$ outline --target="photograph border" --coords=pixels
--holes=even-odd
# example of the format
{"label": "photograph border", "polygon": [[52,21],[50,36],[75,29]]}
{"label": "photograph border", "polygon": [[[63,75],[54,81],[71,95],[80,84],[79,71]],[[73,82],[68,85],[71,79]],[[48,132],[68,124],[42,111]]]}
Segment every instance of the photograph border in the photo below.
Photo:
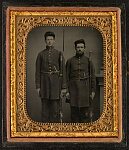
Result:
{"label": "photograph border", "polygon": [[[9,7],[7,10],[7,16],[6,37],[7,47],[6,51],[7,61],[6,59],[7,65],[7,104],[7,135],[9,141],[25,141],[24,137],[36,137],[30,139],[36,141],[57,141],[56,137],[63,137],[58,140],[61,141],[67,141],[68,143],[70,137],[76,137],[75,139],[71,139],[70,141],[89,142],[93,142],[97,141],[101,142],[102,139],[106,142],[110,141],[115,142],[120,142],[122,139],[122,94],[121,55],[121,49],[120,16],[120,8],[85,8],[74,8],[46,7],[40,7],[35,8],[31,7]],[[104,82],[106,85],[104,88],[104,111],[110,104],[110,109],[109,113],[106,113],[105,119],[106,121],[103,120],[103,114],[100,118],[101,122],[97,124],[98,120],[92,123],[85,123],[81,124],[71,123],[62,123],[53,124],[55,123],[46,124],[42,123],[36,123],[30,119],[27,113],[26,109],[23,109],[23,113],[20,113],[24,116],[20,119],[17,119],[19,112],[17,108],[22,105],[22,108],[25,108],[26,102],[24,101],[26,97],[26,58],[25,52],[26,46],[26,39],[27,35],[31,29],[37,26],[43,26],[43,23],[47,26],[61,25],[52,20],[52,23],[50,20],[51,15],[59,21],[63,16],[67,16],[62,20],[62,26],[67,19],[67,25],[71,26],[73,25],[72,18],[76,19],[75,26],[87,25],[90,21],[90,26],[94,27],[95,23],[94,21],[97,20],[96,23],[101,23],[101,29],[105,34],[103,35],[103,39],[105,38],[103,45],[104,49],[104,64],[106,64],[104,68],[104,75],[105,77]],[[23,40],[23,53],[19,55],[19,61],[17,61],[18,56],[17,47],[19,42],[18,41],[16,31],[20,29],[23,31],[25,35],[23,38],[19,38],[19,40]],[[19,100],[17,101],[15,100],[19,99],[17,94],[19,94],[18,90],[23,91],[24,95],[22,104],[18,105]],[[17,66],[22,64],[23,70],[22,76],[19,77],[18,74],[21,68],[16,68],[16,62]],[[35,25],[31,26],[25,23],[31,23],[35,20],[32,19],[38,16],[39,15],[40,19],[35,21]],[[109,16],[109,18],[105,20],[99,20],[95,19],[99,16]],[[41,131],[43,126],[45,132],[38,132],[34,132],[37,124]],[[26,25],[25,29],[16,23],[16,19],[22,22],[21,25]],[[44,23],[42,21],[40,16],[47,16],[48,20],[44,18]],[[86,20],[86,16],[92,16],[93,19]],[[19,124],[21,125],[26,120],[25,126],[16,126]],[[32,22],[27,20],[30,15]],[[79,20],[81,17],[81,23],[76,16],[79,16]],[[44,139],[38,138],[40,137],[47,137]],[[88,132],[87,127],[91,128]],[[25,31],[27,27],[29,30]],[[110,55],[112,51],[113,56]],[[22,136],[22,139],[18,138]],[[108,97],[108,103],[107,100],[107,95]],[[109,36],[111,38],[106,38]],[[107,121],[108,125],[106,126]],[[113,103],[111,102],[113,99]],[[21,130],[20,132],[17,130]],[[102,137],[106,139],[100,138]],[[112,118],[111,113],[113,116]],[[95,126],[92,125],[95,124]],[[97,126],[97,128],[94,127]]]}

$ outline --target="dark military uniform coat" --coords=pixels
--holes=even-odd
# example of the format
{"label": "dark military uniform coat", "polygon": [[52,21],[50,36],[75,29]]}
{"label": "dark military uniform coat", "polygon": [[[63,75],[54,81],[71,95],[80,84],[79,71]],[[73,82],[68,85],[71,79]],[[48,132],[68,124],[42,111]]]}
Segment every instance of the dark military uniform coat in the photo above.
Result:
{"label": "dark military uniform coat", "polygon": [[70,102],[71,106],[78,107],[89,107],[89,94],[94,91],[95,93],[95,81],[96,81],[94,73],[95,73],[93,65],[91,61],[88,60],[90,59],[85,56],[83,54],[81,57],[75,56],[69,59],[66,64],[66,72],[68,88],[70,95]]}
{"label": "dark military uniform coat", "polygon": [[40,52],[37,57],[36,64],[35,81],[36,85],[36,89],[40,88],[40,94],[41,98],[48,99],[59,99],[60,97],[60,91],[62,88],[66,88],[66,84],[65,79],[66,78],[65,73],[65,65],[64,58],[61,52],[60,52],[52,47],[48,47],[47,45],[46,49]]}

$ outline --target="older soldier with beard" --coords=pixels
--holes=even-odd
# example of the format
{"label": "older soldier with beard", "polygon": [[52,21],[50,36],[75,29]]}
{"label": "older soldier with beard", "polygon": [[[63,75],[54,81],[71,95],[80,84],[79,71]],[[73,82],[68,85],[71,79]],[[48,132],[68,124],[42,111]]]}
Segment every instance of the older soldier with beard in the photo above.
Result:
{"label": "older soldier with beard", "polygon": [[78,122],[82,123],[89,122],[90,120],[89,114],[90,100],[90,99],[94,100],[93,99],[95,95],[95,79],[93,63],[90,60],[89,62],[89,58],[84,55],[85,47],[85,41],[82,39],[75,41],[75,45],[76,55],[69,59],[66,64],[66,71],[68,90],[67,95],[66,93],[67,98],[70,97],[71,115],[71,121],[74,122]]}

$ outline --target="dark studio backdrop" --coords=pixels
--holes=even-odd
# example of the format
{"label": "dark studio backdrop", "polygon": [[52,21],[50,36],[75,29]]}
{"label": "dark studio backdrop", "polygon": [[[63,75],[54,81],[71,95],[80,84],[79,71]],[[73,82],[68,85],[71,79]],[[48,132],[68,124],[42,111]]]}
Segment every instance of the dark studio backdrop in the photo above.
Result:
{"label": "dark studio backdrop", "polygon": [[[49,31],[53,31],[54,32],[56,36],[55,41],[56,39],[55,45],[54,47],[58,50],[63,52],[65,58],[65,62],[71,57],[75,55],[75,51],[74,42],[75,41],[79,39],[84,39],[86,43],[86,46],[85,55],[89,57],[89,52],[92,51],[92,60],[95,68],[96,80],[96,94],[94,99],[93,108],[94,118],[93,116],[93,121],[98,119],[99,118],[101,113],[102,113],[104,97],[103,99],[103,45],[103,40],[101,35],[99,31],[94,28],[90,27],[36,27],[30,31],[27,38],[26,55],[26,68],[27,74],[26,83],[27,109],[28,113],[32,120],[39,121],[41,121],[41,100],[37,93],[35,86],[35,66],[36,60],[38,53],[44,49],[45,49],[46,45],[45,46],[44,36],[45,32]],[[64,101],[63,102],[63,122],[70,122],[70,108],[69,104]],[[64,31],[64,53],[63,50],[63,29]]]}

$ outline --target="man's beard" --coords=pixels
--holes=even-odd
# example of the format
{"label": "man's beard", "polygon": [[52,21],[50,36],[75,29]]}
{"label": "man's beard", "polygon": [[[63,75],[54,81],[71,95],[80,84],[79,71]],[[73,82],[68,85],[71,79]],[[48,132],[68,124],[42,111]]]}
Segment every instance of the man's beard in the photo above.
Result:
{"label": "man's beard", "polygon": [[79,51],[81,52],[76,52],[76,56],[80,57],[85,54],[83,53],[85,52],[83,52]]}

